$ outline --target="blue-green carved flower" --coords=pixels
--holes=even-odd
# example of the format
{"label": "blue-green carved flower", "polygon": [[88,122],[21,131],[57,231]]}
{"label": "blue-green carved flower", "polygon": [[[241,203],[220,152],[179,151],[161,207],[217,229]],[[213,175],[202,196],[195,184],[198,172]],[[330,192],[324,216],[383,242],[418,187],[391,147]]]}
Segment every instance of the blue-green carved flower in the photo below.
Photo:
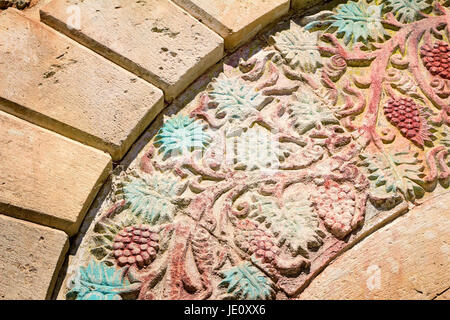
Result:
{"label": "blue-green carved flower", "polygon": [[124,293],[136,291],[140,288],[140,283],[132,283],[124,277],[125,269],[118,269],[115,267],[109,267],[103,263],[99,263],[92,259],[87,267],[80,267],[75,277],[71,282],[71,290],[66,295],[68,299],[85,300],[122,300],[120,293]]}
{"label": "blue-green carved flower", "polygon": [[365,0],[361,0],[358,2],[349,1],[348,3],[339,5],[336,10],[336,14],[331,14],[328,18],[322,21],[312,21],[305,26],[305,29],[310,29],[324,25],[327,25],[332,28],[336,28],[336,33],[343,36],[344,44],[348,44],[351,42],[355,43],[359,41],[366,43],[370,40],[378,41],[377,40],[383,41],[387,35],[382,24],[382,15],[383,5],[378,5],[374,4],[368,5]]}
{"label": "blue-green carved flower", "polygon": [[203,126],[196,120],[183,115],[178,115],[166,120],[156,136],[155,145],[160,146],[160,150],[164,153],[164,156],[171,154],[182,154],[186,152],[190,152],[196,149],[203,149],[210,143],[210,136],[203,130]]}
{"label": "blue-green carved flower", "polygon": [[274,293],[272,282],[267,277],[267,276],[249,262],[245,262],[222,273],[224,278],[219,286],[227,288],[227,292],[231,294],[236,298],[250,300],[260,300],[269,299]]}

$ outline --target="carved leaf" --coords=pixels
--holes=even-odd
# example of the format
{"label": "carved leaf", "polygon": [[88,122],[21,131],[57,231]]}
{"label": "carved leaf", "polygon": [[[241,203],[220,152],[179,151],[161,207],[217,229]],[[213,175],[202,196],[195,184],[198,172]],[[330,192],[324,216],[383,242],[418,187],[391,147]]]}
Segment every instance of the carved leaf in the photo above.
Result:
{"label": "carved leaf", "polygon": [[160,150],[164,153],[165,156],[171,153],[180,154],[193,151],[195,149],[203,149],[210,141],[209,135],[203,131],[203,127],[200,122],[186,116],[178,115],[176,116],[165,120],[164,124],[159,131],[155,139],[155,145],[160,146]]}
{"label": "carved leaf", "polygon": [[269,299],[274,294],[274,290],[271,281],[258,269],[248,262],[247,262],[223,272],[224,279],[222,281],[219,285],[227,288],[227,292],[232,294],[235,298],[251,300],[262,300]]}
{"label": "carved leaf", "polygon": [[296,99],[291,103],[288,109],[289,117],[293,126],[299,134],[303,134],[320,124],[326,125],[329,124],[339,124],[339,121],[334,114],[313,92],[306,91],[296,95]]}
{"label": "carved leaf", "polygon": [[407,200],[413,201],[418,197],[423,196],[424,190],[422,186],[424,177],[422,161],[417,158],[418,153],[406,151],[392,153],[364,154],[360,156],[368,174],[368,178],[371,182],[371,186],[375,195],[387,196],[391,194],[395,195],[397,192],[401,192]]}
{"label": "carved leaf", "polygon": [[108,267],[103,263],[99,263],[92,259],[87,267],[80,267],[75,277],[71,283],[71,289],[67,294],[67,298],[79,300],[122,300],[120,293],[132,292],[140,288],[140,283],[130,284],[132,283],[124,277],[125,269],[118,269],[115,267]]}
{"label": "carved leaf", "polygon": [[137,216],[141,216],[146,223],[154,224],[168,222],[172,221],[177,209],[176,205],[171,202],[175,196],[179,195],[186,189],[186,183],[180,183],[179,181],[169,177],[159,176],[152,176],[146,179],[136,178],[133,179],[123,187],[125,199],[130,206],[131,211]]}
{"label": "carved leaf", "polygon": [[290,199],[285,201],[281,208],[275,198],[255,196],[252,210],[248,217],[257,221],[270,230],[277,240],[279,247],[286,246],[293,256],[300,254],[308,258],[308,251],[319,248],[323,243],[322,237],[323,233],[319,228],[319,218],[313,210],[310,200],[301,198],[296,200]]}
{"label": "carved leaf", "polygon": [[211,90],[208,95],[213,99],[213,101],[218,104],[216,114],[224,112],[230,117],[236,119],[245,119],[256,110],[260,110],[264,105],[267,100],[261,93],[256,91],[254,87],[248,85],[237,78],[228,78],[223,76],[216,79],[211,85]]}
{"label": "carved leaf", "polygon": [[429,4],[424,0],[387,0],[388,6],[392,8],[392,10],[395,14],[396,18],[403,23],[408,23],[417,20],[419,16],[419,12],[429,7]]}
{"label": "carved leaf", "polygon": [[271,37],[271,41],[274,42],[274,46],[293,69],[299,68],[305,72],[315,72],[317,68],[321,66],[321,57],[317,46],[318,40],[318,32],[308,32],[291,20],[290,29],[278,33],[274,36]]}
{"label": "carved leaf", "polygon": [[337,13],[327,17],[326,20],[320,21],[312,21],[305,26],[306,30],[325,25],[336,28],[337,35],[343,34],[343,37],[345,44],[354,43],[361,41],[366,44],[370,39],[375,41],[379,40],[384,41],[386,33],[382,24],[382,12],[383,6],[374,4],[368,5],[365,1],[354,2],[352,1],[338,6],[336,11]]}
{"label": "carved leaf", "polygon": [[256,128],[251,128],[246,132],[242,133],[239,137],[235,137],[234,150],[235,153],[236,169],[254,170],[261,169],[276,169],[279,165],[279,159],[281,156],[280,145],[267,130],[260,127]]}

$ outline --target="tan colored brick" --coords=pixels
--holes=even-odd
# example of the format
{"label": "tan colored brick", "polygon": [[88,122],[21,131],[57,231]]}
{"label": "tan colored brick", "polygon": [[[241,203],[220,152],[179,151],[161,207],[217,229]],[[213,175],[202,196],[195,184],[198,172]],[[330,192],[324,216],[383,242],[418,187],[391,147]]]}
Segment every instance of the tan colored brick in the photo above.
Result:
{"label": "tan colored brick", "polygon": [[75,234],[91,203],[99,189],[111,170],[111,159],[109,155],[103,152],[71,140],[52,132],[0,111],[0,169],[0,212],[13,216],[66,231],[70,235]]}
{"label": "tan colored brick", "polygon": [[226,1],[220,0],[172,0],[219,34],[225,39],[225,45],[226,49],[233,49],[246,42],[258,33],[257,32],[289,11],[289,0],[257,0],[253,1],[241,0],[230,0]]}
{"label": "tan colored brick", "polygon": [[41,300],[50,298],[59,270],[62,264],[69,245],[67,236],[64,232],[13,218],[0,214],[0,300]]}
{"label": "tan colored brick", "polygon": [[319,275],[300,296],[301,299],[432,299],[450,286],[450,276],[449,272],[450,260],[450,193],[431,199],[424,204],[414,209],[365,239],[336,260]]}
{"label": "tan colored brick", "polygon": [[27,120],[73,139],[110,153],[114,160],[120,159],[155,116],[163,107],[162,91],[123,69],[37,21],[26,18],[17,10],[10,9],[0,13],[0,108]]}
{"label": "tan colored brick", "polygon": [[[170,101],[179,94],[192,82],[211,66],[220,60],[223,55],[223,39],[196,20],[180,8],[168,0],[150,0],[137,2],[126,0],[86,0],[82,2],[75,0],[57,1],[50,3],[41,10],[41,20],[111,60],[164,90],[166,100]],[[72,23],[72,17],[79,12],[80,24]]]}

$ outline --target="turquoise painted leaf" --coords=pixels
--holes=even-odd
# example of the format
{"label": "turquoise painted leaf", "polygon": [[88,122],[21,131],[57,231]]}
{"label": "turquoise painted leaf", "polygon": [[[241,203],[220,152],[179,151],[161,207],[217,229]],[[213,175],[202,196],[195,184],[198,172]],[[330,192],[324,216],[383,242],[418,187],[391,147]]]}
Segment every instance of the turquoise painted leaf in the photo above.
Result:
{"label": "turquoise painted leaf", "polygon": [[253,112],[262,108],[267,100],[260,92],[256,91],[254,87],[248,85],[237,78],[228,78],[224,76],[221,76],[214,81],[211,85],[211,90],[208,94],[217,105],[216,114],[224,112],[230,117],[236,119],[245,119]]}
{"label": "turquoise painted leaf", "polygon": [[209,136],[203,129],[203,125],[198,121],[183,115],[178,115],[172,118],[166,119],[162,127],[159,131],[155,138],[155,144],[164,154],[164,156],[182,154],[192,152],[191,151],[205,148],[211,140]]}
{"label": "turquoise painted leaf", "polygon": [[383,41],[387,35],[382,24],[382,13],[383,5],[375,5],[377,4],[368,5],[365,0],[357,2],[349,2],[338,6],[335,14],[328,16],[324,21],[313,21],[304,26],[307,30],[326,25],[332,28],[335,28],[338,36],[342,36],[345,44],[354,43],[360,41],[367,44],[369,40],[376,41]]}
{"label": "turquoise painted leaf", "polygon": [[181,183],[177,180],[170,177],[166,177],[161,175],[155,175],[145,179],[134,178],[123,187],[125,198],[131,210],[136,216],[140,216],[144,219],[146,223],[153,224],[163,223],[172,221],[177,210],[177,206],[171,202],[173,198],[181,194],[186,189],[186,183]]}
{"label": "turquoise painted leaf", "polygon": [[430,6],[425,0],[386,0],[387,4],[391,8],[395,15],[398,20],[403,23],[407,23],[415,21],[420,17],[419,13]]}
{"label": "turquoise painted leaf", "polygon": [[132,292],[138,290],[140,286],[140,283],[131,284],[124,276],[125,269],[118,269],[115,267],[108,267],[103,263],[99,263],[92,259],[88,266],[86,267],[81,266],[76,274],[75,279],[71,281],[72,287],[66,296],[70,299],[83,300],[122,300],[120,293]]}
{"label": "turquoise painted leaf", "polygon": [[265,300],[271,298],[274,293],[274,291],[271,280],[268,279],[264,273],[263,273],[249,262],[245,262],[222,273],[224,278],[219,286],[227,288],[227,292],[238,299],[251,300]]}

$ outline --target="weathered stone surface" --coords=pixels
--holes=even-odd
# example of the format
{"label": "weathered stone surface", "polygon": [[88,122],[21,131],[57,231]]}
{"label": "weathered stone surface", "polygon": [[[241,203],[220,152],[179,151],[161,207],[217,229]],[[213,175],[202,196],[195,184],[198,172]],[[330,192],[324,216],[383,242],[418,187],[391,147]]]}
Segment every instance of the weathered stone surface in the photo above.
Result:
{"label": "weathered stone surface", "polygon": [[114,160],[120,159],[143,130],[163,107],[162,92],[158,89],[62,35],[36,21],[27,18],[13,8],[0,13],[0,108],[27,120],[71,138],[110,153]]}
{"label": "weathered stone surface", "polygon": [[0,111],[0,177],[0,211],[3,213],[63,230],[72,235],[76,232],[89,206],[111,169],[111,159],[109,155],[103,152],[71,140],[8,114]]}
{"label": "weathered stone surface", "polygon": [[[171,100],[184,90],[187,86],[211,66],[221,59],[223,55],[223,39],[168,0],[156,0],[133,2],[126,0],[90,0],[81,2],[76,0],[67,0],[52,2],[41,10],[41,20],[71,37],[111,60],[163,89],[166,100]],[[75,21],[79,17],[79,24]]]}
{"label": "weathered stone surface", "polygon": [[173,1],[182,7],[202,22],[221,35],[225,40],[225,49],[233,49],[249,40],[268,24],[276,20],[280,17],[288,12],[290,0],[274,0],[270,1],[264,0],[249,1],[243,0],[230,0],[226,1],[218,0],[175,0]]}
{"label": "weathered stone surface", "polygon": [[[336,257],[412,208],[440,195],[447,200],[450,174],[448,152],[449,96],[446,69],[448,40],[444,26],[448,23],[450,12],[437,3],[426,17],[417,11],[428,9],[422,2],[412,11],[394,5],[391,14],[382,10],[383,1],[361,1],[341,5],[313,17],[292,17],[292,21],[279,21],[273,30],[262,33],[253,43],[243,46],[224,62],[218,75],[196,94],[186,90],[186,100],[181,99],[165,109],[145,134],[148,143],[130,164],[114,174],[111,191],[99,209],[68,271],[66,297],[70,299],[255,299],[296,298]],[[115,280],[101,285],[115,288],[101,291],[88,285],[104,274],[116,274]],[[194,88],[199,88],[209,75],[205,75]]]}
{"label": "weathered stone surface", "polygon": [[0,300],[41,300],[50,298],[57,276],[69,244],[67,235],[62,231],[53,229],[17,219],[0,214]]}
{"label": "weathered stone surface", "polygon": [[365,239],[338,258],[319,275],[300,296],[300,299],[432,299],[442,292],[450,287],[450,198],[447,194],[431,199]]}

